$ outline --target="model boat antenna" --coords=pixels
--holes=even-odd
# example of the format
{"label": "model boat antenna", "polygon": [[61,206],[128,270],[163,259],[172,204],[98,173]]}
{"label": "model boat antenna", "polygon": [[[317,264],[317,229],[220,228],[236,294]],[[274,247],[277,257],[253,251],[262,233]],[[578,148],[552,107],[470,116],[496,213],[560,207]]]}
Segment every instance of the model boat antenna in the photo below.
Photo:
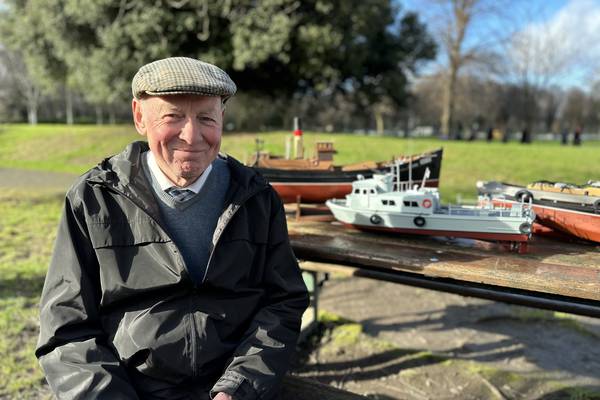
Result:
{"label": "model boat antenna", "polygon": [[425,187],[426,180],[429,178],[431,172],[429,168],[427,167],[424,173],[421,184],[421,189]]}
{"label": "model boat antenna", "polygon": [[412,189],[412,156],[409,156],[409,167],[408,174],[409,172],[408,185],[409,189]]}
{"label": "model boat antenna", "polygon": [[263,148],[264,142],[265,141],[259,138],[256,138],[255,141],[256,153],[255,160],[254,164],[257,166],[259,162],[260,154]]}

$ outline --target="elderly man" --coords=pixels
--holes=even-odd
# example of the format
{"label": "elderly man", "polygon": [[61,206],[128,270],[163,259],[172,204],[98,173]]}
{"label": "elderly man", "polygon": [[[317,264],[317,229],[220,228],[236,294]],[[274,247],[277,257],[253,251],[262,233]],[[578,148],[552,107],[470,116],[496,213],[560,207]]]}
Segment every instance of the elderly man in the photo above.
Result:
{"label": "elderly man", "polygon": [[289,242],[282,202],[263,178],[231,157],[219,154],[225,102],[237,89],[227,74],[216,66],[189,58],[176,57],[159,60],[141,67],[133,80],[133,116],[136,129],[148,142],[136,142],[83,175],[67,193],[65,206],[41,300],[40,337],[36,353],[53,392],[61,399],[243,399],[274,399],[297,340],[302,313],[308,302],[307,292]]}

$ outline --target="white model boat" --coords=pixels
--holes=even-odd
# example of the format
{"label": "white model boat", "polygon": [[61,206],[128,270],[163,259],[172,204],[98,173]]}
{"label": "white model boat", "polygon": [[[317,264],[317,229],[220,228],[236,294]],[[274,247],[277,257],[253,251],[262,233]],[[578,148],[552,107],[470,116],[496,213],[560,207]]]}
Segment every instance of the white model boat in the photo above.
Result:
{"label": "white model boat", "polygon": [[441,206],[438,191],[434,188],[427,188],[422,185],[403,184],[397,185],[396,174],[392,173],[378,174],[368,179],[360,179],[353,182],[351,194],[346,195],[346,199],[330,199],[326,203],[336,219],[345,224],[361,229],[390,231],[404,233],[438,236],[463,237],[478,239],[511,242],[516,245],[529,239],[531,235],[531,225],[536,216],[529,204],[522,202],[509,208],[496,206],[490,201],[481,201],[479,206]]}

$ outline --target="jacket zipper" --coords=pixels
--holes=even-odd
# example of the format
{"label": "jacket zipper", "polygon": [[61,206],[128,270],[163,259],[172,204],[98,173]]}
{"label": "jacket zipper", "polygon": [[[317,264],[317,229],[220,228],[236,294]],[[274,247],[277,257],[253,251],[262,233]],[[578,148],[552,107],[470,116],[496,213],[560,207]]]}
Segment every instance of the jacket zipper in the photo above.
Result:
{"label": "jacket zipper", "polygon": [[228,209],[232,209],[223,221],[217,228],[220,229],[218,233],[216,239],[212,245],[212,247],[203,277],[201,284],[205,282],[207,275],[216,247],[219,242],[223,232],[233,217],[237,212],[241,205],[235,205],[234,206],[232,202],[227,208],[221,215],[223,215]]}
{"label": "jacket zipper", "polygon": [[228,214],[221,224],[216,227],[219,231],[216,239],[213,244],[209,257],[204,275],[201,284],[205,282],[211,263],[214,253],[225,229],[233,217],[237,212],[243,205],[248,200],[262,191],[267,189],[264,188],[251,193],[244,198],[236,206],[232,203],[221,213],[221,217],[222,216],[229,211],[226,211],[231,208]]}

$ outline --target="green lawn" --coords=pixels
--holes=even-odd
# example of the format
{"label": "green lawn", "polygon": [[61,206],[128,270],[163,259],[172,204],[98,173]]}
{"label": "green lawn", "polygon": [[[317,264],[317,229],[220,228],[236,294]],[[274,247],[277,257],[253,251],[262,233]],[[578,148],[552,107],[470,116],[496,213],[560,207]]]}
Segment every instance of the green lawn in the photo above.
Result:
{"label": "green lawn", "polygon": [[[499,180],[522,184],[541,179],[582,183],[590,179],[600,179],[600,142],[589,142],[580,147],[562,146],[555,142],[540,142],[525,146],[515,142],[505,144],[501,143],[441,141],[436,139],[405,139],[399,138],[317,133],[307,132],[305,136],[305,149],[312,154],[315,140],[333,140],[338,151],[335,159],[339,164],[370,159],[375,160],[391,159],[393,155],[413,153],[444,147],[444,155],[441,179],[441,193],[445,201],[455,201],[458,195],[463,199],[474,199],[476,195],[475,184],[476,180]],[[0,125],[0,167],[35,169],[64,172],[82,173],[106,156],[119,152],[129,142],[141,138],[130,125],[105,126],[92,126],[41,125],[35,128],[25,125]],[[265,149],[283,155],[285,139],[289,132],[226,134],[221,149],[243,161],[248,160],[255,150],[255,138],[260,137],[264,142]]]}
{"label": "green lawn", "polygon": [[48,389],[43,383],[43,376],[33,353],[38,333],[38,305],[45,274],[51,252],[62,201],[62,194],[38,191],[23,191],[1,190],[0,196],[0,333],[0,398],[18,398],[35,399],[47,397]]}
{"label": "green lawn", "polygon": [[[62,193],[37,190],[8,190],[3,188],[0,192],[0,333],[0,398],[14,398],[35,399],[48,397],[48,392],[33,353],[38,331],[37,313],[40,293],[51,250],[62,201]],[[538,179],[584,182],[589,179],[599,179],[600,143],[586,143],[580,148],[562,147],[556,143],[541,143],[525,146],[519,144],[448,142],[430,139],[406,139],[335,134],[307,133],[305,137],[305,148],[310,152],[316,140],[333,140],[338,151],[336,160],[341,163],[372,159],[377,160],[390,159],[393,155],[419,152],[443,146],[445,150],[441,181],[442,193],[447,202],[460,194],[464,198],[475,198],[475,182],[479,179],[492,179],[523,183]],[[104,157],[118,152],[128,143],[139,138],[132,126],[86,126],[42,125],[35,127],[24,125],[0,125],[0,168],[17,168],[63,172],[82,173]],[[253,153],[256,136],[264,140],[266,149],[276,153],[283,153],[286,132],[254,134],[227,134],[223,141],[222,149],[243,161]]]}

